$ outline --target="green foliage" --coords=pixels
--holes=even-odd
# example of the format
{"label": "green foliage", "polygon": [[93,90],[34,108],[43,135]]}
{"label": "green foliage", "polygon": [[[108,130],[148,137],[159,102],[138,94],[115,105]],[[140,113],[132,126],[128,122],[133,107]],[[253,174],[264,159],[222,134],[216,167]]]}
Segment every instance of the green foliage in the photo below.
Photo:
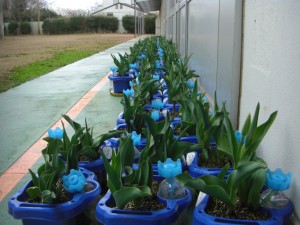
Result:
{"label": "green foliage", "polygon": [[134,19],[135,20],[134,16],[127,15],[123,17],[122,18],[122,24],[125,30],[129,33],[134,33],[135,31],[135,26],[134,28],[135,23]]}
{"label": "green foliage", "polygon": [[151,166],[148,159],[149,155],[146,151],[149,149],[144,150],[141,154],[139,165],[139,169],[133,171],[132,166],[134,159],[135,152],[134,151],[133,144],[131,139],[131,135],[119,139],[119,144],[118,153],[113,152],[110,164],[101,151],[103,160],[108,176],[108,186],[113,196],[116,203],[117,208],[123,209],[128,202],[133,201],[136,207],[143,197],[150,196],[151,192],[149,186],[149,171],[152,170]]}
{"label": "green foliage", "polygon": [[95,138],[93,135],[93,129],[88,127],[86,120],[85,121],[85,126],[83,127],[78,123],[74,121],[67,115],[61,115],[70,125],[73,129],[75,133],[70,140],[68,137],[66,131],[64,131],[63,142],[65,147],[59,152],[66,158],[72,156],[71,161],[78,161],[82,157],[91,161],[98,159],[100,155],[98,151],[99,149],[99,145],[106,140],[113,137],[119,137],[123,132],[114,130],[104,134],[100,135]]}
{"label": "green foliage", "polygon": [[[202,157],[204,162],[215,162],[218,158],[223,157],[223,153],[215,149],[211,148],[211,144],[210,144],[212,140],[218,140],[223,131],[224,127],[223,123],[225,111],[220,111],[217,102],[216,95],[215,93],[214,109],[212,110],[209,103],[203,101],[204,94],[198,94],[197,82],[196,80],[193,91],[188,95],[183,94],[174,98],[180,103],[181,107],[181,118],[183,122],[180,124],[181,128],[185,128],[188,125],[195,129],[192,135],[196,135],[199,144],[199,148],[202,149]],[[222,109],[225,110],[225,108]]]}
{"label": "green foliage", "polygon": [[113,59],[114,63],[118,69],[117,70],[119,74],[119,76],[125,76],[125,73],[129,71],[129,66],[130,62],[129,60],[129,56],[126,52],[124,55],[122,55],[119,53],[118,52],[119,60],[116,56],[112,55],[111,56]]}
{"label": "green foliage", "polygon": [[54,25],[50,19],[46,19],[43,24],[42,27],[44,35],[45,34],[54,34],[55,30],[55,29]]}
{"label": "green foliage", "polygon": [[265,182],[265,172],[267,165],[264,161],[256,156],[256,150],[274,121],[278,111],[272,113],[266,122],[258,126],[258,119],[260,104],[257,105],[253,120],[252,120],[250,115],[247,117],[242,130],[243,137],[241,142],[237,142],[233,128],[224,104],[223,106],[224,120],[226,131],[222,133],[217,143],[218,149],[229,155],[232,160],[233,171],[225,181],[224,177],[230,165],[225,166],[218,177],[210,176],[205,176],[195,179],[191,178],[189,175],[183,174],[178,176],[180,182],[189,187],[191,187],[204,192],[208,194],[212,197],[223,201],[226,205],[232,209],[236,206],[238,201],[243,205],[255,210],[259,208],[260,204],[259,203],[260,193]]}
{"label": "green foliage", "polygon": [[73,33],[80,33],[78,32],[83,33],[85,31],[86,27],[86,18],[82,16],[73,16],[75,17],[70,17],[69,22],[70,32]]}
{"label": "green foliage", "polygon": [[39,201],[42,203],[59,203],[61,195],[61,191],[56,185],[59,178],[61,178],[64,173],[66,168],[64,163],[59,156],[58,152],[62,145],[61,141],[56,139],[47,139],[48,143],[46,148],[42,150],[42,154],[44,158],[44,164],[39,167],[37,175],[29,169],[32,179],[33,185],[26,190],[26,192],[32,201]]}
{"label": "green foliage", "polygon": [[147,129],[144,129],[144,134],[145,132],[148,138],[149,136],[153,137],[153,143],[151,147],[152,149],[153,155],[151,158],[151,163],[157,163],[158,161],[165,162],[168,157],[175,161],[182,158],[183,155],[187,153],[195,150],[195,146],[189,143],[185,142],[181,142],[179,141],[182,136],[185,132],[184,130],[175,138],[174,132],[170,125],[171,125],[171,119],[169,115],[163,120],[159,122],[155,122],[148,114],[144,114],[145,118],[147,122]]}
{"label": "green foliage", "polygon": [[[159,84],[158,86],[156,83],[158,81],[151,79],[153,80],[146,81],[144,82],[140,85],[134,85],[133,87],[135,94],[133,98],[127,97],[125,94],[120,103],[123,105],[124,118],[127,125],[127,128],[128,132],[136,131],[139,134],[141,134],[144,127],[145,127],[146,123],[145,116],[144,117],[145,112],[144,107],[146,105],[147,101],[149,98],[151,90],[156,87],[158,89]],[[133,83],[135,84],[134,80]]]}
{"label": "green foliage", "polygon": [[156,16],[145,16],[144,21],[145,33],[148,34],[155,34],[155,24]]}
{"label": "green foliage", "polygon": [[190,57],[185,56],[185,58],[181,60],[178,60],[178,62],[172,64],[172,65],[168,70],[168,75],[164,76],[164,79],[168,88],[168,98],[170,103],[176,104],[176,98],[179,94],[186,93],[188,92],[188,88],[186,82],[192,78],[198,77],[199,76],[195,74],[195,71],[191,70],[188,69],[188,61]]}
{"label": "green foliage", "polygon": [[68,18],[70,19],[58,18],[46,19],[43,24],[43,32],[46,34],[58,34],[75,33],[94,32],[98,33],[100,29],[101,30],[105,32],[115,32],[118,28],[118,20],[116,17],[100,16],[82,17],[84,16],[77,16],[73,17]]}
{"label": "green foliage", "polygon": [[8,33],[11,35],[17,35],[17,30],[19,26],[18,22],[14,21],[11,21],[8,25]]}
{"label": "green foliage", "polygon": [[21,34],[30,34],[31,32],[31,27],[29,22],[26,21],[21,23],[20,28]]}
{"label": "green foliage", "polygon": [[116,32],[116,31],[118,28],[118,19],[117,17],[105,16],[107,17],[103,17],[104,22],[102,26],[101,27],[104,31],[109,32]]}
{"label": "green foliage", "polygon": [[70,29],[70,25],[69,21],[67,21],[63,18],[58,18],[56,19],[51,19],[44,21],[44,22],[42,26],[43,30],[43,33],[48,34],[63,34],[68,33]]}

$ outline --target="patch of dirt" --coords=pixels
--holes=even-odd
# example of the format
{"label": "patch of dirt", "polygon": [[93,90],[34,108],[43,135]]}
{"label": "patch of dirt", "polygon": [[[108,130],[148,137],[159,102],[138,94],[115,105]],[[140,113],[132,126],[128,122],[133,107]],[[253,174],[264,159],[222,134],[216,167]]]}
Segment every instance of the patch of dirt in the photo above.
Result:
{"label": "patch of dirt", "polygon": [[231,211],[229,211],[228,207],[222,202],[218,200],[212,198],[209,202],[208,206],[205,211],[210,215],[211,215],[219,217],[235,219],[244,220],[265,220],[269,219],[269,215],[268,212],[263,210],[259,211],[254,211],[247,207],[242,206],[239,201],[235,209]]}
{"label": "patch of dirt", "polygon": [[59,52],[66,50],[98,50],[99,52],[111,46],[125,42],[133,38],[134,34],[70,34],[68,35],[34,35],[6,36],[4,40],[0,40],[0,83],[9,79],[10,72],[14,67],[27,65],[36,61],[39,60],[48,58]]}

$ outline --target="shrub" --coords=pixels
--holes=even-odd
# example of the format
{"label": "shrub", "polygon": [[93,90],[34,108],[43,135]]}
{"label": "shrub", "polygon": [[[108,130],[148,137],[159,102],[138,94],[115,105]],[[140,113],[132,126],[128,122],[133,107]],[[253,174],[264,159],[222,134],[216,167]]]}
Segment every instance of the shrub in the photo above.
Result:
{"label": "shrub", "polygon": [[44,35],[45,34],[53,34],[54,32],[54,25],[50,19],[46,19],[43,24],[42,27]]}
{"label": "shrub", "polygon": [[89,32],[93,32],[95,29],[95,31],[97,30],[97,26],[95,16],[90,16],[92,17],[87,18],[87,28],[91,31]]}
{"label": "shrub", "polygon": [[103,26],[101,28],[106,31],[115,32],[118,28],[118,19],[115,17],[107,16],[103,18],[105,23],[103,23]]}
{"label": "shrub", "polygon": [[14,21],[11,21],[8,26],[8,33],[12,35],[16,35],[17,34],[17,30],[19,26],[18,22]]}
{"label": "shrub", "polygon": [[154,34],[155,32],[155,24],[156,16],[145,16],[144,21],[145,33],[150,34]]}
{"label": "shrub", "polygon": [[64,20],[66,19],[60,18],[53,20],[54,25],[53,23],[55,29],[54,30],[54,34],[63,34],[68,33],[69,29],[70,28],[69,23],[68,23]]}
{"label": "shrub", "polygon": [[134,33],[135,29],[134,25],[135,21],[134,20],[134,16],[127,15],[123,17],[122,20],[122,24],[125,30],[130,33]]}
{"label": "shrub", "polygon": [[69,23],[69,27],[71,32],[74,33],[80,32],[84,32],[86,28],[86,21],[85,17],[81,16],[74,16],[76,17],[71,17]]}
{"label": "shrub", "polygon": [[21,35],[22,34],[30,34],[31,32],[31,26],[29,22],[25,21],[26,22],[22,22],[20,26]]}

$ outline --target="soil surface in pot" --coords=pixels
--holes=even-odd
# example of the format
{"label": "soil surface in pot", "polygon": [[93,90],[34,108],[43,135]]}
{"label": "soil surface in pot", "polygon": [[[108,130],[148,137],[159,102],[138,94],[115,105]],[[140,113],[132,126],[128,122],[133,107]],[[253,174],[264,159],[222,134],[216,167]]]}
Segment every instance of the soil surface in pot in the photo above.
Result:
{"label": "soil surface in pot", "polygon": [[[215,157],[214,159],[210,159],[209,161],[205,161],[202,156],[203,155],[199,154],[198,161],[198,165],[199,167],[212,168],[222,168],[227,164],[229,163],[231,166],[231,163],[227,157],[223,156],[219,157]],[[211,151],[215,151],[214,149]]]}
{"label": "soil surface in pot", "polygon": [[160,210],[166,207],[167,206],[159,202],[157,198],[157,194],[160,182],[154,181],[153,180],[152,190],[151,188],[152,194],[152,196],[146,197],[138,208],[135,208],[133,202],[129,202],[125,207],[124,209],[127,210],[132,210],[147,211],[151,211]]}
{"label": "soil surface in pot", "polygon": [[[64,203],[70,201],[72,198],[69,193],[63,186],[62,179],[59,179],[56,184],[56,188],[59,190],[60,194],[54,201],[53,203],[57,204],[62,203]],[[40,198],[36,198],[35,200],[29,199],[28,198],[27,202],[32,203],[37,203],[42,204],[42,199]]]}
{"label": "soil surface in pot", "polygon": [[208,205],[205,210],[206,213],[213,216],[226,218],[244,220],[266,220],[270,218],[270,214],[266,211],[254,211],[247,207],[242,206],[239,202],[237,206],[233,211],[229,212],[228,207],[222,202],[218,200],[211,198],[209,201]]}

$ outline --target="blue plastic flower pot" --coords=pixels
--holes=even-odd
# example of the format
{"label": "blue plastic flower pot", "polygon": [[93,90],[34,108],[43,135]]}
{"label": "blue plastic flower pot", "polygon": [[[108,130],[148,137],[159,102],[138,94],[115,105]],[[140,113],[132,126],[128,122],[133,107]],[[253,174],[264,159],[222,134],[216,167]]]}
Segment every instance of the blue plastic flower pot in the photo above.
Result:
{"label": "blue plastic flower pot", "polygon": [[278,209],[273,209],[261,208],[261,210],[265,210],[269,213],[270,217],[268,220],[242,220],[226,218],[217,217],[210,215],[205,212],[205,210],[209,201],[209,197],[207,194],[195,208],[194,213],[193,224],[196,225],[208,225],[206,224],[220,225],[224,224],[225,225],[231,224],[250,225],[281,225],[285,223],[290,217],[292,213],[293,207],[291,202],[286,206],[282,208]]}
{"label": "blue plastic flower pot", "polygon": [[[221,172],[222,168],[207,168],[198,166],[198,158],[200,153],[196,152],[194,153],[193,154],[193,159],[189,158],[188,157],[191,157],[192,154],[188,154],[187,156],[188,167],[188,172],[191,176],[195,178],[206,175],[211,175],[216,176]],[[229,168],[228,172],[227,172],[228,174],[232,172],[232,168]]]}
{"label": "blue plastic flower pot", "polygon": [[141,225],[152,225],[157,224],[170,225],[174,224],[178,220],[181,215],[187,208],[192,200],[191,193],[187,188],[186,191],[186,196],[182,198],[178,199],[171,200],[165,199],[158,197],[160,202],[166,205],[164,209],[153,211],[144,211],[124,210],[113,208],[114,200],[110,191],[100,200],[96,208],[96,220],[106,225],[134,225],[132,224]]}
{"label": "blue plastic flower pot", "polygon": [[105,169],[103,162],[101,158],[99,158],[99,159],[91,161],[80,161],[78,162],[78,166],[84,168],[93,172],[96,173],[97,171]]}
{"label": "blue plastic flower pot", "polygon": [[71,225],[75,224],[75,217],[83,211],[88,205],[90,203],[98,197],[101,192],[101,188],[94,173],[83,168],[80,169],[86,177],[86,181],[94,186],[94,189],[88,192],[74,194],[71,200],[67,202],[58,204],[53,204],[31,203],[27,202],[28,196],[25,190],[32,185],[32,181],[30,181],[25,185],[15,194],[11,198],[8,203],[9,213],[16,219],[22,219],[23,225]]}
{"label": "blue plastic flower pot", "polygon": [[116,121],[116,126],[117,126],[121,124],[125,124],[126,123],[124,117],[124,112],[121,112],[118,116],[118,117]]}
{"label": "blue plastic flower pot", "polygon": [[113,92],[116,93],[123,93],[123,89],[124,90],[130,89],[129,80],[130,82],[133,78],[134,77],[129,75],[121,76],[115,76],[111,74],[107,77],[113,82]]}

